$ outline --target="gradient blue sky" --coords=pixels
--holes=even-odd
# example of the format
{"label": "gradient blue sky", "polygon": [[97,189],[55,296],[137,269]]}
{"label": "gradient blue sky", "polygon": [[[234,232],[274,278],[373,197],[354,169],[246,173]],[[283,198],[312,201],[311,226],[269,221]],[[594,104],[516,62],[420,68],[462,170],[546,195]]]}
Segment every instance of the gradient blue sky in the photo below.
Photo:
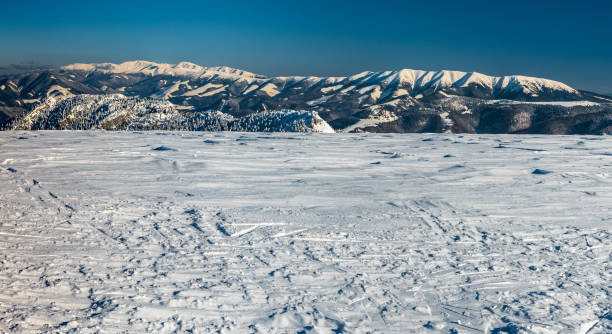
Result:
{"label": "gradient blue sky", "polygon": [[17,64],[60,65],[75,62],[119,62],[138,59],[175,63],[185,60],[205,66],[226,65],[268,75],[345,75],[364,71],[408,68],[433,70],[450,69],[480,72],[493,75],[518,74],[545,77],[565,82],[577,88],[612,94],[612,1],[525,1],[521,0],[507,1],[353,1],[178,1],[56,1],[2,1],[0,15],[0,65]]}

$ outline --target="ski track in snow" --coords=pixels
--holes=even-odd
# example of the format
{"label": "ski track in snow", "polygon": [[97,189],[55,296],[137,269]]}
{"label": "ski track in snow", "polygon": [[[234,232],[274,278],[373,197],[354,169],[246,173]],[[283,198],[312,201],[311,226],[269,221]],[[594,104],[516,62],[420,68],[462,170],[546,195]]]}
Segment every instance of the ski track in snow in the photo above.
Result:
{"label": "ski track in snow", "polygon": [[[149,132],[41,132],[0,132],[0,332],[147,332],[254,332],[515,333],[608,333],[612,331],[612,236],[612,139],[606,137],[479,135],[294,134]],[[551,173],[534,174],[537,168]]]}

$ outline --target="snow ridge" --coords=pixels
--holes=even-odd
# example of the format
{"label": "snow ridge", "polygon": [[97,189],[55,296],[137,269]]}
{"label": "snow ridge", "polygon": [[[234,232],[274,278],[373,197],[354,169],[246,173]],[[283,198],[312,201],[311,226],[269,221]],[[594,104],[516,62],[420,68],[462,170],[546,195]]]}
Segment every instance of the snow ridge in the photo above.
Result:
{"label": "snow ridge", "polygon": [[107,63],[95,63],[91,64],[85,63],[77,63],[61,67],[61,69],[68,71],[79,71],[111,73],[122,74],[130,74],[141,73],[147,75],[160,75],[183,76],[198,77],[214,75],[218,75],[228,77],[239,77],[254,78],[259,76],[249,72],[224,66],[208,67],[204,67],[188,62],[182,62],[175,65],[171,64],[150,62],[151,61],[136,60],[138,61],[130,61],[119,64]]}

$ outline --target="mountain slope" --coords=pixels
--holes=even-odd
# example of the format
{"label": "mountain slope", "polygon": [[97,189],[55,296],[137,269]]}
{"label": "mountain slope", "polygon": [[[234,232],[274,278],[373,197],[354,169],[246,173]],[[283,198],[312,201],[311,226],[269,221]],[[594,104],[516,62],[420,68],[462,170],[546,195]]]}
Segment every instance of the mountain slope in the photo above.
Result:
{"label": "mountain slope", "polygon": [[177,107],[167,100],[158,99],[126,97],[120,94],[104,95],[82,95],[64,98],[50,97],[46,99],[23,118],[13,124],[12,128],[16,130],[86,130],[93,129],[116,130],[172,130],[273,132],[314,132],[333,133],[334,131],[316,112],[287,110],[262,112],[239,118],[217,111],[201,112],[179,111]]}

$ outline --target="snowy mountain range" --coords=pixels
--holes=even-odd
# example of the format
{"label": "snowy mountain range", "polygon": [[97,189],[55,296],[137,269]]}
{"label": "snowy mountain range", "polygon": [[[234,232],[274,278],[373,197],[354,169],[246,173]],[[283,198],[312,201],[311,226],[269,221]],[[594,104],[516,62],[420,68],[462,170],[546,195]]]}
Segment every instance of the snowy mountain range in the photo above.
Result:
{"label": "snowy mountain range", "polygon": [[[309,117],[319,117],[336,131],[409,132],[459,132],[612,133],[612,97],[578,90],[558,81],[516,75],[499,77],[489,76],[475,72],[402,70],[377,72],[363,72],[349,77],[323,77],[307,76],[268,77],[229,67],[204,67],[185,62],[174,65],[140,61],[120,63],[74,64],[58,68],[37,69],[30,72],[0,75],[0,123],[6,126],[10,123],[23,120],[38,107],[49,103],[47,99],[59,100],[85,94],[91,96],[82,100],[71,100],[70,105],[91,100],[93,95],[106,95],[119,94],[129,101],[142,105],[147,98],[153,101],[169,101],[173,111],[185,119],[193,119],[195,114],[218,112],[233,119],[273,111],[294,110],[308,111]],[[65,104],[60,108],[62,113],[67,113]]]}

